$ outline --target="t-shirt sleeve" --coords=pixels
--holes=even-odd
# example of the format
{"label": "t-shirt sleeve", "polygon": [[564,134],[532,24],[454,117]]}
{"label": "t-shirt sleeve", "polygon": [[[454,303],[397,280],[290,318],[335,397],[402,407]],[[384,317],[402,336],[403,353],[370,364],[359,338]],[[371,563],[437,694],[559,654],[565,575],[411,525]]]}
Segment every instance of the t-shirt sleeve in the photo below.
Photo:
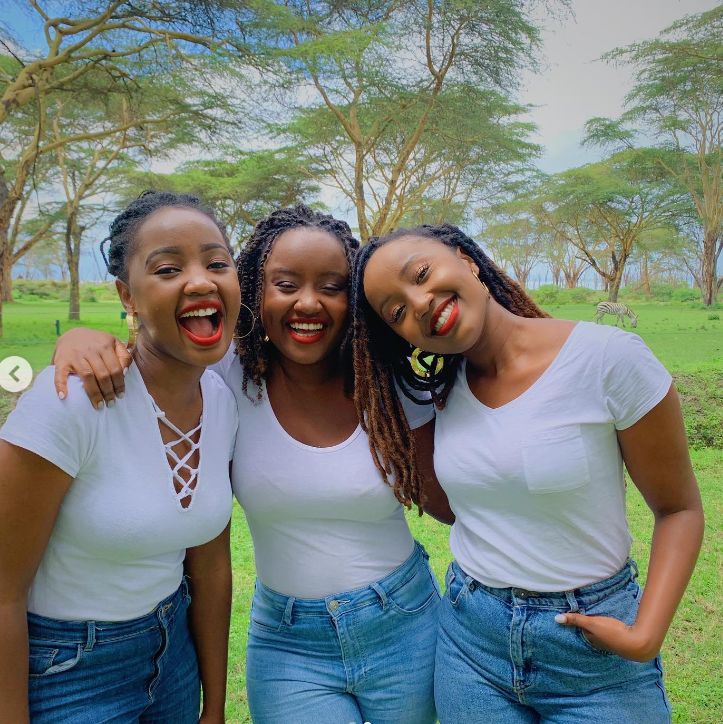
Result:
{"label": "t-shirt sleeve", "polygon": [[616,429],[623,430],[633,425],[658,404],[666,396],[673,378],[638,335],[615,329],[607,343],[603,357],[602,382],[606,405],[614,420]]}
{"label": "t-shirt sleeve", "polygon": [[[417,404],[408,398],[397,385],[396,391],[401,401],[408,422],[412,430],[420,427],[432,420],[435,416],[434,404]],[[418,399],[424,399],[431,400],[431,395],[428,393],[414,390],[413,393]]]}
{"label": "t-shirt sleeve", "polygon": [[34,453],[55,465],[69,475],[75,478],[90,456],[107,411],[94,409],[84,390],[80,379],[71,375],[68,379],[68,397],[62,401],[58,398],[54,385],[54,366],[49,366],[37,376],[31,389],[24,393],[0,430],[0,437],[10,443]]}

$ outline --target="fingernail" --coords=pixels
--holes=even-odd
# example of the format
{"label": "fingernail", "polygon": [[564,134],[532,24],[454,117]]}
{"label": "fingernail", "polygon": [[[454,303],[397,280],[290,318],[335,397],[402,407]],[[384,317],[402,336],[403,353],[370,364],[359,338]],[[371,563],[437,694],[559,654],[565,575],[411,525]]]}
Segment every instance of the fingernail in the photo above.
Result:
{"label": "fingernail", "polygon": [[128,368],[126,367],[127,368],[123,368],[123,373],[124,377],[126,376],[128,372]]}
{"label": "fingernail", "polygon": [[121,392],[116,395],[117,399],[123,399],[125,395],[125,392]]}
{"label": "fingernail", "polygon": [[114,406],[115,404],[115,400],[112,399],[107,402],[107,405],[109,408]]}
{"label": "fingernail", "polygon": [[557,614],[555,617],[555,621],[558,623],[562,624],[566,623],[567,619],[567,617],[563,614]]}
{"label": "fingernail", "polygon": [[104,409],[105,405],[104,401],[102,401],[98,404],[97,409],[97,410],[101,410]]}
{"label": "fingernail", "polygon": [[59,391],[61,392],[58,392],[58,396],[60,400],[64,400],[65,398],[65,394],[63,391]]}

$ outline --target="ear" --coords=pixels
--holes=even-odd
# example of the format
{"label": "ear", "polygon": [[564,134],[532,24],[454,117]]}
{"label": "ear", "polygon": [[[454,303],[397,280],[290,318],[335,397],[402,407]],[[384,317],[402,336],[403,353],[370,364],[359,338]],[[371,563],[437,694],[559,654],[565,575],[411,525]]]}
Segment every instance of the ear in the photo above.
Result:
{"label": "ear", "polygon": [[475,276],[479,276],[480,270],[476,262],[468,255],[464,253],[460,247],[456,247],[455,250],[458,257],[468,266],[470,270]]}
{"label": "ear", "polygon": [[135,313],[135,306],[130,289],[127,283],[117,278],[115,284],[120,299],[127,313],[131,314]]}

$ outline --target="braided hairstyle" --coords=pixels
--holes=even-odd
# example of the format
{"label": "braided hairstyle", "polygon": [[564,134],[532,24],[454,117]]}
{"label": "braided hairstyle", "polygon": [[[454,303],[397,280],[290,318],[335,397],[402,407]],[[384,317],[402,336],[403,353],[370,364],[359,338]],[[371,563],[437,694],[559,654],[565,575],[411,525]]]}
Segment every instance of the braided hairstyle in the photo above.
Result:
{"label": "braided hairstyle", "polygon": [[[130,203],[109,225],[109,235],[100,244],[100,250],[109,273],[127,283],[128,279],[127,262],[132,253],[137,230],[142,223],[155,211],[168,207],[178,207],[200,211],[215,223],[230,251],[231,249],[225,225],[220,222],[212,208],[204,205],[196,195],[183,193],[159,192],[149,190],[143,192],[138,198]],[[107,256],[104,246],[109,243]]]}
{"label": "braided hairstyle", "polygon": [[[352,233],[348,224],[329,215],[314,211],[303,203],[293,207],[283,208],[273,212],[259,222],[237,258],[237,269],[242,296],[242,304],[251,309],[255,318],[260,319],[264,288],[264,268],[275,241],[284,232],[297,228],[312,228],[325,232],[339,241],[344,251],[351,273],[354,257],[359,247],[359,243]],[[243,368],[242,392],[251,400],[248,390],[249,379],[258,389],[256,400],[262,399],[262,382],[266,379],[270,369],[270,361],[275,349],[272,344],[265,341],[265,332],[261,324],[255,324],[249,332],[247,323],[240,314],[236,332],[236,351]],[[351,394],[353,386],[351,351],[351,329],[349,326],[340,348],[340,356],[346,376],[346,391]]]}
{"label": "braided hairstyle", "polygon": [[[486,256],[477,243],[455,226],[447,223],[440,226],[421,225],[411,229],[400,229],[380,238],[372,238],[356,256],[352,277],[351,307],[353,311],[353,335],[354,397],[362,427],[367,432],[373,458],[384,479],[393,472],[403,497],[421,507],[424,502],[424,487],[421,473],[417,470],[414,438],[395,387],[395,383],[408,398],[419,404],[434,404],[442,410],[453,385],[463,355],[434,355],[430,366],[431,376],[423,379],[414,373],[409,361],[411,346],[391,329],[373,310],[364,293],[363,278],[368,261],[378,248],[398,239],[413,237],[438,241],[469,256],[479,268],[480,278],[488,287],[491,295],[500,305],[514,314],[524,317],[548,317],[526,294],[520,286],[503,272]],[[441,358],[443,365],[439,373],[434,372]],[[415,396],[414,391],[425,393],[422,397]]]}

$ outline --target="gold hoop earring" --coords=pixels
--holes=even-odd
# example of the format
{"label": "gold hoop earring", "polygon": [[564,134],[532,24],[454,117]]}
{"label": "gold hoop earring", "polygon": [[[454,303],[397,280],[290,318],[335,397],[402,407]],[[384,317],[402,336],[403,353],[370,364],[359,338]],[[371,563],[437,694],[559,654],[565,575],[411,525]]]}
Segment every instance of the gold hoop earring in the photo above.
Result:
{"label": "gold hoop earring", "polygon": [[487,285],[484,281],[480,280],[480,284],[481,283],[489,298],[491,297],[491,293]]}
{"label": "gold hoop earring", "polygon": [[136,312],[128,313],[127,312],[126,319],[128,330],[129,335],[127,345],[128,348],[132,347],[135,343],[137,339],[139,330],[138,320],[138,316]]}
{"label": "gold hoop earring", "polygon": [[245,308],[251,316],[251,326],[248,332],[241,336],[234,335],[232,339],[243,339],[249,336],[254,329],[255,325],[256,318],[252,310],[248,306],[241,302],[241,307]]}
{"label": "gold hoop earring", "polygon": [[[415,348],[411,355],[410,364],[415,375],[424,378],[429,378],[438,375],[443,368],[444,364],[443,358],[433,353],[426,352],[420,348]],[[432,373],[432,368],[436,358],[434,373]]]}

